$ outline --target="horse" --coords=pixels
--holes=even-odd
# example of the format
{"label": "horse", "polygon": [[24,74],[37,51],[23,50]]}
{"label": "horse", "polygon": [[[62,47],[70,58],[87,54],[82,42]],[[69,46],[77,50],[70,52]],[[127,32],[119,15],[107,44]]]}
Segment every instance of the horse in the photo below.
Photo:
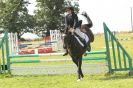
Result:
{"label": "horse", "polygon": [[[81,66],[82,66],[82,59],[83,55],[86,51],[87,50],[87,46],[85,46],[85,45],[82,41],[82,39],[80,35],[79,37],[80,32],[79,34],[77,34],[78,32],[76,31],[77,29],[68,28],[68,30],[66,36],[64,38],[64,43],[66,44],[66,48],[68,52],[68,53],[72,59],[72,60],[76,65],[78,69],[77,72],[78,75],[77,76],[78,80],[76,81],[80,81],[83,77],[84,79],[84,74],[83,74]],[[89,27],[85,24],[82,23],[87,23],[87,18],[83,17],[85,16],[79,15],[78,16],[79,20],[80,19],[77,26],[80,27],[79,30],[84,33],[81,33],[81,34],[85,33],[89,40],[87,43],[87,45],[91,45],[89,44],[94,41],[94,36],[92,32]]]}
{"label": "horse", "polygon": [[[75,31],[73,31],[70,29],[69,29],[64,40],[65,44],[66,44],[66,48],[68,52],[68,53],[72,59],[72,60],[76,65],[78,69],[77,71],[78,75],[77,79],[78,78],[77,82],[78,81],[80,81],[84,76],[81,68],[82,64],[82,58],[84,53],[86,52],[87,46],[82,46],[78,40],[77,38],[78,38],[76,34],[73,32]],[[86,33],[88,36],[89,38],[89,32],[90,30],[87,31],[86,29]],[[89,41],[87,44],[88,44],[91,42]],[[86,25],[85,27],[87,28]]]}

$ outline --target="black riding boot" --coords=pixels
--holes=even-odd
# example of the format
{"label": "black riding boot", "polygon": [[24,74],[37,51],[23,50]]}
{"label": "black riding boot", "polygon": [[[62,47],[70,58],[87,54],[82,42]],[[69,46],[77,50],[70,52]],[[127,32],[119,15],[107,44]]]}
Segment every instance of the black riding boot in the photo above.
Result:
{"label": "black riding boot", "polygon": [[62,55],[64,56],[68,55],[68,52],[66,48],[66,52]]}
{"label": "black riding boot", "polygon": [[64,42],[63,47],[65,49],[65,53],[62,55],[65,56],[68,54],[68,50],[66,48],[66,44]]}
{"label": "black riding boot", "polygon": [[87,46],[87,44],[85,40],[83,40],[84,48],[88,47]]}
{"label": "black riding boot", "polygon": [[91,51],[91,47],[89,42],[87,49],[88,53],[89,52]]}

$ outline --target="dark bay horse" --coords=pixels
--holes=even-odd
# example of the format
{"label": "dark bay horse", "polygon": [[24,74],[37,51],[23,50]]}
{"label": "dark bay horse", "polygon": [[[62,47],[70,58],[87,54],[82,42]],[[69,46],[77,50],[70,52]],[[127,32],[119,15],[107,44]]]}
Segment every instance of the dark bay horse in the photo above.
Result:
{"label": "dark bay horse", "polygon": [[[84,76],[81,68],[82,64],[82,57],[85,52],[86,52],[87,47],[88,46],[84,47],[80,44],[76,38],[76,37],[75,33],[72,33],[74,32],[69,30],[64,40],[65,43],[69,54],[71,56],[72,60],[76,65],[78,68],[77,72],[78,74],[78,80],[76,81],[80,81],[80,78],[81,80]],[[90,33],[92,33],[90,29],[88,27],[84,26],[86,29],[83,31],[90,37],[88,38],[93,40],[94,38],[95,37],[91,35],[93,34]],[[90,43],[89,41],[88,44]]]}

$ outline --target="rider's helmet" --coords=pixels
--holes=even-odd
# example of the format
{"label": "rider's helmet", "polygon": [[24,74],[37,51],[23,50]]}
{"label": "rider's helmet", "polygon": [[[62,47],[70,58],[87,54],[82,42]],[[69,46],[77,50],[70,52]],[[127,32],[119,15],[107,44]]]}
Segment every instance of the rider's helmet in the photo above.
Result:
{"label": "rider's helmet", "polygon": [[66,11],[71,10],[73,13],[74,9],[72,6],[68,6],[67,8],[66,6]]}

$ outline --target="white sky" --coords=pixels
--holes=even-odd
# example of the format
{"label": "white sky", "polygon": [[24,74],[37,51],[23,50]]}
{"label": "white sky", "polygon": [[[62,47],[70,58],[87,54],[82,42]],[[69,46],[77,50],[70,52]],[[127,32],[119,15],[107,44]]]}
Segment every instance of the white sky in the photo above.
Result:
{"label": "white sky", "polygon": [[28,1],[32,4],[28,5],[29,13],[29,14],[33,14],[34,11],[36,7],[34,6],[36,6],[36,2],[35,1],[37,0],[30,0]]}
{"label": "white sky", "polygon": [[[86,11],[92,20],[94,25],[92,29],[93,32],[103,32],[103,22],[105,22],[109,28],[113,31],[127,31],[132,30],[131,27],[131,9],[129,8],[133,7],[133,0],[79,0],[80,10],[82,11]],[[35,5],[34,5],[35,0],[29,0],[32,4],[28,7],[30,11],[31,15],[34,9],[35,9]]]}

